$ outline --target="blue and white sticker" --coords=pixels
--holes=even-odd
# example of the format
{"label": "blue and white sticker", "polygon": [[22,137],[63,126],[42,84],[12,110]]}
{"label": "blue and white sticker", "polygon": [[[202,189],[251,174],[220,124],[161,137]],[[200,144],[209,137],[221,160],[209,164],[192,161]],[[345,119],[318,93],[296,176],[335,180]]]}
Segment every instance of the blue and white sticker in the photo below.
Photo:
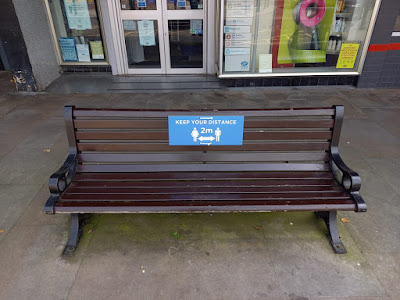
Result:
{"label": "blue and white sticker", "polygon": [[212,145],[243,145],[243,138],[244,116],[168,116],[169,132],[169,144],[174,146],[179,145],[197,146]]}

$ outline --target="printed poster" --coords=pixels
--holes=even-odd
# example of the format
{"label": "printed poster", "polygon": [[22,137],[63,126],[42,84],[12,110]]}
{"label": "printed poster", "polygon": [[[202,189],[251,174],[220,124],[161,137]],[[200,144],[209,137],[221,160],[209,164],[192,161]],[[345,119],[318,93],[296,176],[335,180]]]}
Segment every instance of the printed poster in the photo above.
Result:
{"label": "printed poster", "polygon": [[249,71],[250,55],[250,54],[246,55],[229,55],[225,56],[225,70],[226,72],[237,71]]}
{"label": "printed poster", "polygon": [[92,29],[87,0],[64,0],[65,9],[69,27],[70,29],[81,30]]}
{"label": "printed poster", "polygon": [[137,7],[140,8],[145,8],[146,6],[146,0],[137,0]]}
{"label": "printed poster", "polygon": [[89,41],[92,54],[92,58],[95,59],[104,59],[104,55],[102,43],[101,41]]}
{"label": "printed poster", "polygon": [[354,66],[357,56],[359,47],[359,43],[343,43],[342,45],[337,63],[336,68],[347,68],[352,69]]}
{"label": "printed poster", "polygon": [[225,48],[225,55],[250,55],[250,48]]}
{"label": "printed poster", "polygon": [[[297,5],[299,1],[293,0],[278,0],[277,5],[283,5],[283,11],[281,16],[277,13],[275,20],[281,19],[280,34],[273,39],[279,40],[277,63],[280,64],[305,63],[322,63],[326,62],[326,53],[333,19],[335,12],[336,0],[327,0],[315,2],[317,4],[321,5],[321,7],[316,6],[316,13],[310,16],[300,17],[300,13]],[[304,26],[304,22],[313,23],[313,27]],[[308,31],[315,30],[316,34],[314,36]],[[299,19],[296,23],[294,17],[296,15]],[[312,0],[308,2],[314,3]],[[274,31],[279,33],[279,30]]]}
{"label": "printed poster", "polygon": [[252,38],[252,34],[250,33],[228,33],[230,34],[225,34],[225,39],[228,40],[251,40]]}
{"label": "printed poster", "polygon": [[140,45],[145,46],[154,46],[156,45],[155,40],[154,26],[154,22],[151,20],[140,20],[142,21],[137,21],[138,25],[139,37]]}
{"label": "printed poster", "polygon": [[251,41],[247,41],[233,40],[225,40],[225,47],[229,48],[232,47],[251,47]]}
{"label": "printed poster", "polygon": [[78,59],[75,44],[75,40],[72,38],[65,38],[61,37],[59,38],[60,48],[62,53],[62,57],[65,62],[71,61],[75,62],[79,60]]}
{"label": "printed poster", "polygon": [[272,54],[259,54],[259,73],[268,73],[272,72]]}
{"label": "printed poster", "polygon": [[190,21],[190,34],[203,34],[202,21],[203,20],[199,20],[193,19],[191,20]]}
{"label": "printed poster", "polygon": [[224,33],[250,33],[250,26],[224,26]]}
{"label": "printed poster", "polygon": [[186,0],[177,0],[177,7],[186,7]]}
{"label": "printed poster", "polygon": [[135,31],[137,30],[136,25],[136,21],[130,20],[123,20],[123,26],[125,31]]}
{"label": "printed poster", "polygon": [[252,24],[252,19],[250,18],[242,18],[238,19],[234,18],[226,18],[225,21],[225,25],[230,26],[239,26],[244,25],[251,26]]}
{"label": "printed poster", "polygon": [[76,44],[77,56],[78,54],[78,60],[81,62],[89,62],[91,61],[90,56],[89,49],[89,45],[87,44]]}

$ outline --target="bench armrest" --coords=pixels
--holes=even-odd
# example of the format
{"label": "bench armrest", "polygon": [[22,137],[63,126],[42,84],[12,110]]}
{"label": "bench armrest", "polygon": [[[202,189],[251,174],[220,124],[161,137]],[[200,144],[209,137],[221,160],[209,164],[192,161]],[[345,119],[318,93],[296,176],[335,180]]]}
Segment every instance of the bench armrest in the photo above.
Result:
{"label": "bench armrest", "polygon": [[53,174],[51,176],[49,180],[49,189],[52,195],[53,194],[60,195],[68,186],[72,180],[75,174],[77,163],[77,159],[76,154],[69,154],[66,160],[60,169]]}
{"label": "bench armrest", "polygon": [[344,162],[338,153],[332,153],[332,161],[343,174],[341,182],[342,185],[347,191],[352,192],[357,192],[360,190],[361,184],[361,179],[358,173],[349,168]]}

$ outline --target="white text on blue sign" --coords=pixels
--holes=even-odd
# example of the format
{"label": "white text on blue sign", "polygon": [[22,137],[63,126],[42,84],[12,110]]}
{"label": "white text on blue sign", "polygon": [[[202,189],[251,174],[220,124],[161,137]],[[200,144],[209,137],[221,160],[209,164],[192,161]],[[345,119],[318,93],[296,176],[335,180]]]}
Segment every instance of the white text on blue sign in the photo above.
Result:
{"label": "white text on blue sign", "polygon": [[169,145],[188,145],[192,146],[199,145],[243,145],[243,134],[244,116],[168,116],[169,130]]}

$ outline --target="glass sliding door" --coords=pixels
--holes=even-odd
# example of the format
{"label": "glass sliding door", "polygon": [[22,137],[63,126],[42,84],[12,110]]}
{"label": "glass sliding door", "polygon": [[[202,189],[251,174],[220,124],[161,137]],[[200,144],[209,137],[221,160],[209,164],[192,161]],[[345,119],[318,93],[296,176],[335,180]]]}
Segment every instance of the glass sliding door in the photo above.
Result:
{"label": "glass sliding door", "polygon": [[128,74],[188,74],[205,73],[205,54],[206,46],[205,31],[205,22],[206,0],[120,0],[120,13],[122,21],[125,52],[125,63]]}
{"label": "glass sliding door", "polygon": [[123,32],[126,54],[126,64],[128,67],[128,74],[165,74],[166,67],[164,36],[162,17],[162,9],[161,0],[120,0],[121,6],[121,16],[123,28]]}
{"label": "glass sliding door", "polygon": [[164,15],[163,13],[164,30],[168,31],[165,45],[167,74],[194,74],[205,73],[205,66],[206,40],[205,36],[206,30],[206,20],[205,15],[207,2],[204,0],[168,0],[163,2]]}

